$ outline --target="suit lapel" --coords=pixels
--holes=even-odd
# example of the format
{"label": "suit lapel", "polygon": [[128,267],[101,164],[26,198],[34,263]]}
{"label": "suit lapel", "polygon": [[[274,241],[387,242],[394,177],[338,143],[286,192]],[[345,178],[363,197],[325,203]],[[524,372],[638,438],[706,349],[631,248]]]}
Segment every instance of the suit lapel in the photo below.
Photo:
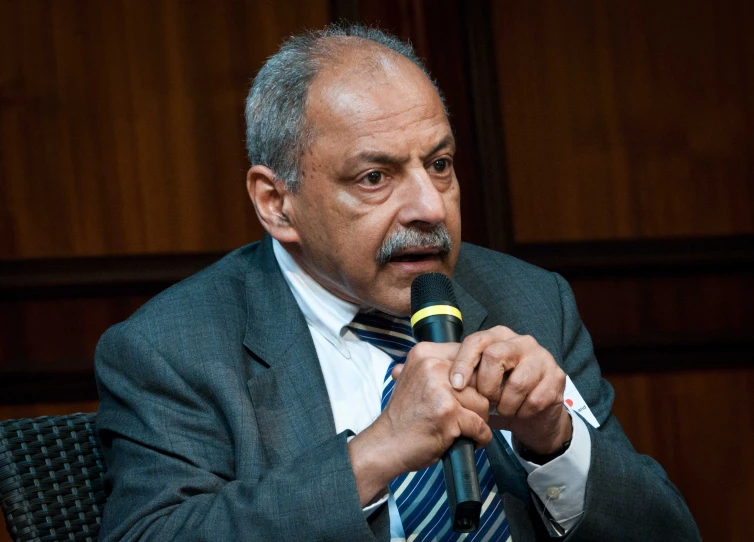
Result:
{"label": "suit lapel", "polygon": [[271,239],[267,234],[259,246],[258,263],[252,266],[246,278],[247,324],[243,344],[251,352],[254,359],[248,384],[263,444],[268,458],[283,461],[293,459],[318,442],[335,434],[335,426],[328,394],[315,349],[307,324],[281,272],[274,256]]}
{"label": "suit lapel", "polygon": [[463,319],[463,332],[462,339],[464,339],[469,335],[479,330],[487,317],[487,312],[485,308],[462,287],[459,282],[452,280],[452,282],[461,314]]}

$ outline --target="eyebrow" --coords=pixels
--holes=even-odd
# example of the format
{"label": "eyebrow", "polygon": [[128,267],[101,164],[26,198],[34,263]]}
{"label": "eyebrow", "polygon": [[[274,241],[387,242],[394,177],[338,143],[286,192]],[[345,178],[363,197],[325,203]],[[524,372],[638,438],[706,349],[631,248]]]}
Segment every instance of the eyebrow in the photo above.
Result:
{"label": "eyebrow", "polygon": [[425,160],[426,158],[435,154],[444,148],[449,147],[455,150],[455,139],[452,133],[450,133],[441,140],[422,160]]}
{"label": "eyebrow", "polygon": [[[409,161],[409,157],[392,155],[382,152],[364,151],[346,160],[346,168],[350,168],[362,163],[374,163],[382,165],[402,165]],[[422,161],[446,147],[450,147],[455,150],[455,139],[452,133],[441,139],[429,153],[422,157]]]}

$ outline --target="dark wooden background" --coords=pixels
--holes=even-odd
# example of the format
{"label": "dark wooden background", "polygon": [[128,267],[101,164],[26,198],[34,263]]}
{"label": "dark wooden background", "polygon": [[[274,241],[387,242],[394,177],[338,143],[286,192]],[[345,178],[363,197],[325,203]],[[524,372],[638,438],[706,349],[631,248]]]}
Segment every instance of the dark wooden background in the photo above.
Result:
{"label": "dark wooden background", "polygon": [[457,170],[463,189],[464,237],[562,273],[572,284],[584,319],[593,336],[605,376],[617,390],[615,411],[636,448],[658,459],[685,496],[707,541],[746,541],[754,539],[750,510],[754,509],[754,244],[754,6],[745,0],[520,2],[516,1],[324,0],[311,1],[1,0],[0,5],[0,419],[96,409],[91,357],[99,335],[163,288],[262,234],[244,190],[245,160],[242,103],[252,76],[285,35],[341,18],[377,24],[413,41],[446,95],[459,143]]}

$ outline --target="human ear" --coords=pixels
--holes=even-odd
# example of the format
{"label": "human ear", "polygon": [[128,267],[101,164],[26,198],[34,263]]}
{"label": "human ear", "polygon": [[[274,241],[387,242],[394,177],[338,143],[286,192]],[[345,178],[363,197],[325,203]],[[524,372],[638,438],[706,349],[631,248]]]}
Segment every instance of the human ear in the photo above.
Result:
{"label": "human ear", "polygon": [[301,241],[298,233],[287,213],[292,195],[286,187],[284,182],[278,179],[270,168],[260,165],[255,165],[248,170],[246,182],[247,191],[261,224],[270,235],[282,243],[295,243]]}

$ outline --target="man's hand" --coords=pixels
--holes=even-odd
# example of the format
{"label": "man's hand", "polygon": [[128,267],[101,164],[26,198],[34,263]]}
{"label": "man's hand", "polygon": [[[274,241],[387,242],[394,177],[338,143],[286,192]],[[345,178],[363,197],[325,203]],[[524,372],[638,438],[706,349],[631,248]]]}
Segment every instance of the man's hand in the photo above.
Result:
{"label": "man's hand", "polygon": [[349,443],[349,451],[362,504],[367,503],[394,478],[406,472],[417,471],[436,463],[457,437],[462,435],[470,438],[483,446],[491,441],[492,433],[488,423],[489,401],[472,386],[456,391],[450,383],[451,360],[456,358],[459,348],[457,343],[436,344],[432,343],[419,343],[410,351],[405,365],[393,372],[394,376],[400,374],[388,404],[377,420]]}
{"label": "man's hand", "polygon": [[456,390],[465,390],[469,384],[476,387],[480,394],[487,398],[498,415],[491,418],[490,422],[496,429],[508,429],[525,446],[537,453],[548,454],[560,448],[572,435],[571,420],[562,402],[566,376],[549,352],[539,345],[533,337],[519,335],[502,325],[467,336],[461,345],[451,370],[451,382]]}

